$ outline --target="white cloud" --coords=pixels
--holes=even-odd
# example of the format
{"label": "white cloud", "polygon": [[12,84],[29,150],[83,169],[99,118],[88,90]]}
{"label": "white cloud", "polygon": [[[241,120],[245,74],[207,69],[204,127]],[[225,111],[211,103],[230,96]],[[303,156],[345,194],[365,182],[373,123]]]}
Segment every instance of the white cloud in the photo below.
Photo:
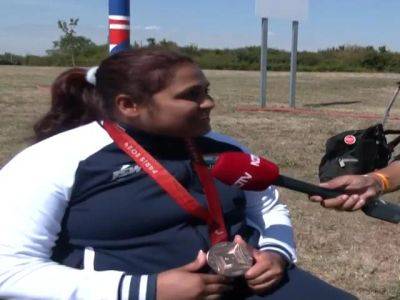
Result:
{"label": "white cloud", "polygon": [[157,31],[161,29],[159,26],[155,25],[149,25],[151,26],[146,26],[145,25],[144,30],[151,31]]}

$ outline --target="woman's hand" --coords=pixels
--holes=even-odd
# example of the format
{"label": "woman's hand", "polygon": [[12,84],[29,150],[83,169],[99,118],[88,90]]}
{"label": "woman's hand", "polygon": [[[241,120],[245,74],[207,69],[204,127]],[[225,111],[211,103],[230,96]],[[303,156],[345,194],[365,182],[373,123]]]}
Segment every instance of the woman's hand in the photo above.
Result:
{"label": "woman's hand", "polygon": [[278,253],[271,251],[260,251],[252,247],[245,242],[241,237],[237,235],[234,240],[237,243],[244,245],[248,248],[252,255],[255,263],[244,275],[248,286],[253,293],[258,294],[262,294],[275,286],[280,282],[284,275],[287,262]]}
{"label": "woman's hand", "polygon": [[196,259],[190,263],[179,268],[172,269],[159,274],[157,278],[157,300],[179,300],[204,299],[208,300],[215,299],[219,299],[224,292],[232,290],[231,281],[230,279],[220,275],[208,274],[200,273],[200,271],[206,264],[206,256],[204,252],[200,251]]}
{"label": "woman's hand", "polygon": [[369,199],[378,196],[382,191],[382,187],[378,179],[373,175],[369,174],[367,175],[347,175],[338,177],[319,185],[322,187],[333,189],[341,189],[346,193],[335,198],[323,199],[319,196],[311,196],[310,199],[315,202],[320,202],[323,207],[336,209],[340,210],[351,211],[359,209],[364,206]]}

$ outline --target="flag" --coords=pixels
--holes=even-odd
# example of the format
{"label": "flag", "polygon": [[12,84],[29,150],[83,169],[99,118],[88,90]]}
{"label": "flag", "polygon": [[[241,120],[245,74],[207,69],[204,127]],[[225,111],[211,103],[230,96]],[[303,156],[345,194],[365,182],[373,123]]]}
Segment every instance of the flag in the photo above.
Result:
{"label": "flag", "polygon": [[110,54],[112,54],[125,50],[129,49],[130,45],[130,0],[109,0],[109,48]]}

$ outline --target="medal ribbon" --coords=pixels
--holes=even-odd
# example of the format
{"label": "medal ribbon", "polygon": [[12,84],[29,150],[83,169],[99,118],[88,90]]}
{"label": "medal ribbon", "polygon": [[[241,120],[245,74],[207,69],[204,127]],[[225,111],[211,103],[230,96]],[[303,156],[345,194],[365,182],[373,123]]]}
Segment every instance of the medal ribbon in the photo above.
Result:
{"label": "medal ribbon", "polygon": [[223,218],[222,210],[219,203],[217,191],[210,173],[199,152],[195,148],[193,143],[190,139],[188,143],[191,153],[195,159],[194,164],[195,170],[199,177],[205,193],[209,209],[203,208],[196,200],[168,171],[131,137],[127,134],[123,128],[112,122],[104,120],[103,127],[114,141],[118,147],[130,157],[175,201],[180,206],[186,211],[194,216],[203,220],[208,224],[211,243],[213,245],[223,241],[227,241],[228,237]]}

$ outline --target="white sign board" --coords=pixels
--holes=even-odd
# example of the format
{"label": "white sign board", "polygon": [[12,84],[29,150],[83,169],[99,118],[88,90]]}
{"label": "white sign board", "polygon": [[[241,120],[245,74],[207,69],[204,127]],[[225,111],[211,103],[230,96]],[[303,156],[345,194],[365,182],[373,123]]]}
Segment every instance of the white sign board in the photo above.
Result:
{"label": "white sign board", "polygon": [[306,19],[308,14],[308,9],[309,5],[308,0],[256,0],[255,7],[256,15],[263,18],[276,18],[290,20],[297,20],[297,21]]}

